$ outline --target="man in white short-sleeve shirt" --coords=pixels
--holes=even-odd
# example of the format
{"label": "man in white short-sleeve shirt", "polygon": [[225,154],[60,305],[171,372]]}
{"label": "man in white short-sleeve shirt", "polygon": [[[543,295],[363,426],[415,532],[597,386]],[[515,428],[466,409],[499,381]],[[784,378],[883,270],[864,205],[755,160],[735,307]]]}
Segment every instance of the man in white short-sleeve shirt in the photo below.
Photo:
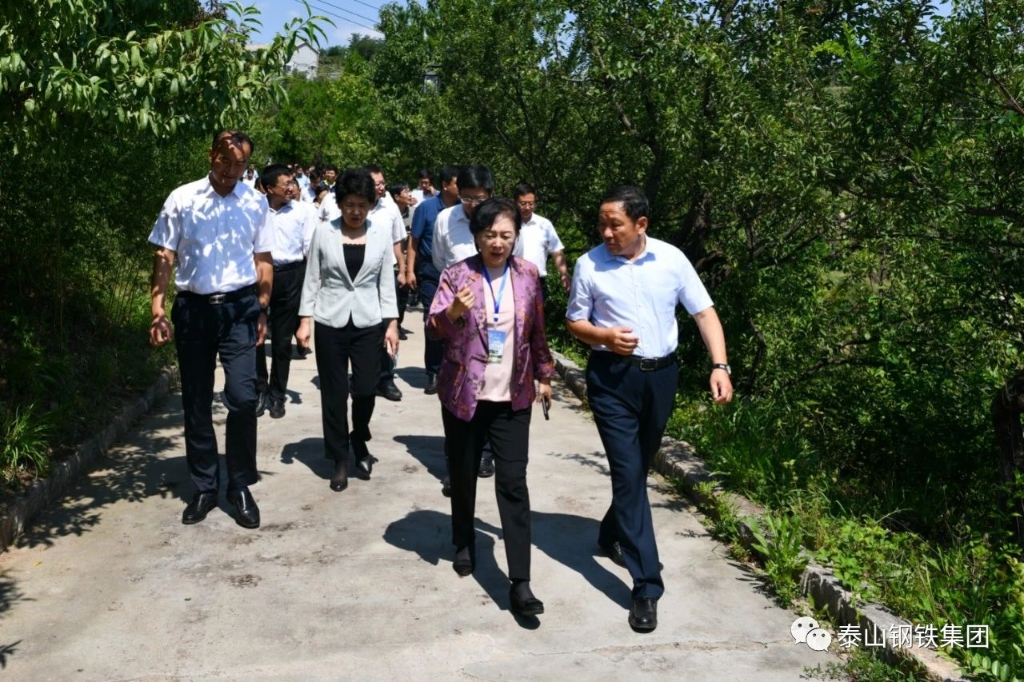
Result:
{"label": "man in white short-sleeve shirt", "polygon": [[[397,293],[405,284],[405,255],[402,250],[402,245],[406,238],[405,224],[398,206],[388,193],[384,174],[380,167],[371,165],[364,168],[370,175],[374,182],[377,196],[377,202],[367,216],[373,229],[383,229],[390,233],[392,245],[392,264],[395,269],[395,289]],[[392,360],[393,356],[386,347],[382,347],[381,374],[376,390],[377,395],[392,401],[400,401],[402,397],[401,390],[394,384],[394,369]],[[383,324],[387,324],[389,320],[385,320]]]}
{"label": "man in white short-sleeve shirt", "polygon": [[[475,208],[493,195],[494,179],[488,167],[478,164],[465,167],[460,170],[457,181],[460,199],[459,203],[439,213],[436,220],[432,244],[432,262],[437,271],[441,272],[450,265],[477,254],[476,242],[470,230],[470,223]],[[523,257],[522,241],[518,239],[513,248],[513,255]]]}
{"label": "man in white short-sleeve shirt", "polygon": [[272,255],[274,271],[269,323],[272,361],[268,372],[266,354],[262,346],[257,351],[257,418],[267,410],[271,418],[283,418],[286,411],[287,390],[292,352],[292,338],[298,329],[299,321],[298,311],[305,274],[306,259],[317,223],[315,208],[297,199],[298,187],[291,170],[282,164],[272,164],[262,169],[260,177],[270,211],[268,219],[274,236]]}
{"label": "man in white short-sleeve shirt", "polygon": [[523,251],[523,257],[537,266],[542,281],[547,275],[547,262],[549,258],[553,259],[560,276],[560,281],[565,290],[569,290],[570,282],[563,252],[564,248],[551,221],[535,213],[536,201],[536,193],[533,187],[525,182],[514,188],[513,197],[519,210],[522,221],[519,237]]}
{"label": "man in white short-sleeve shirt", "polygon": [[674,406],[678,377],[675,353],[678,342],[676,307],[681,304],[694,319],[713,362],[709,388],[716,403],[731,401],[732,388],[723,329],[707,291],[686,256],[672,245],[647,236],[649,203],[639,188],[624,186],[611,189],[601,199],[598,229],[603,242],[576,261],[566,317],[570,333],[592,347],[586,371],[588,401],[607,456],[612,482],[612,503],[600,525],[598,544],[613,561],[628,568],[633,580],[632,602],[628,622],[636,632],[650,632],[657,627],[657,601],[664,591],[646,484],[648,473]]}
{"label": "man in white short-sleeve shirt", "polygon": [[[269,304],[273,277],[271,254],[273,234],[269,227],[267,202],[262,194],[240,181],[253,150],[252,139],[239,131],[225,131],[215,134],[210,152],[210,172],[206,178],[179,187],[169,195],[148,239],[157,247],[152,280],[150,341],[154,346],[175,340],[179,366],[185,427],[186,458],[197,492],[182,514],[183,524],[199,523],[216,506],[221,469],[212,418],[214,375],[218,353],[226,376],[223,403],[227,410],[225,452],[228,500],[237,508],[236,522],[252,529],[260,525],[259,509],[247,487],[259,480],[256,464],[256,351],[266,337],[266,309]],[[177,296],[171,314],[173,329],[165,314],[165,298],[174,264]]]}

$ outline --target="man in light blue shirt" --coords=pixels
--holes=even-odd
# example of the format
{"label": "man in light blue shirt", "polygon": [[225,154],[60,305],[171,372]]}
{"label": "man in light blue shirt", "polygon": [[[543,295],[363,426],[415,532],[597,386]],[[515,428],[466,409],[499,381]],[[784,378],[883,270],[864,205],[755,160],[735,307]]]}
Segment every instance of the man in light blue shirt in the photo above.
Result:
{"label": "man in light blue shirt", "polygon": [[601,199],[598,230],[604,242],[576,261],[566,320],[571,334],[593,347],[586,369],[588,400],[607,455],[612,481],[612,503],[601,524],[598,543],[614,562],[626,567],[634,581],[628,624],[637,632],[650,632],[657,627],[657,602],[664,590],[645,481],[674,405],[678,376],[675,355],[678,339],[675,307],[681,304],[694,319],[713,362],[709,385],[715,402],[726,403],[733,397],[723,329],[711,299],[687,257],[673,245],[647,236],[649,205],[641,190],[631,186],[611,188]]}

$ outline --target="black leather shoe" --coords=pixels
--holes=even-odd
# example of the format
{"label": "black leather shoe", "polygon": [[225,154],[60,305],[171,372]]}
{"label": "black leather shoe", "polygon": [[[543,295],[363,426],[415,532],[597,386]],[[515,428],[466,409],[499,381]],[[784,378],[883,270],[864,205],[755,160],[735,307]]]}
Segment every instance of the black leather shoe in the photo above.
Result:
{"label": "black leather shoe", "polygon": [[444,497],[450,498],[452,493],[451,486],[450,478],[446,475],[442,481],[442,493]]}
{"label": "black leather shoe", "polygon": [[257,396],[256,417],[262,417],[266,411],[268,399],[268,395],[267,392],[259,392]]}
{"label": "black leather shoe", "polygon": [[406,340],[408,339],[408,335],[407,330],[403,329],[405,328],[400,328],[399,331],[399,339],[402,340]]}
{"label": "black leather shoe", "polygon": [[427,382],[424,391],[425,394],[430,395],[436,394],[438,390],[438,381],[436,373],[427,373]]}
{"label": "black leather shoe", "polygon": [[269,398],[269,416],[274,419],[282,418],[285,414],[285,403],[283,399],[275,397]]}
{"label": "black leather shoe", "polygon": [[533,595],[528,582],[524,582],[511,586],[509,595],[510,601],[510,610],[515,614],[523,616],[536,616],[544,613],[544,607],[543,603]]}
{"label": "black leather shoe", "polygon": [[236,518],[236,522],[240,525],[246,528],[257,528],[260,524],[260,513],[257,505],[249,490],[246,488],[239,492],[228,495],[228,501],[235,505],[238,512]]}
{"label": "black leather shoe", "polygon": [[474,569],[473,552],[471,548],[467,547],[457,551],[453,561],[453,569],[459,576],[464,577],[471,575]]}
{"label": "black leather shoe", "polygon": [[600,543],[599,541],[599,546],[606,556],[610,558],[615,564],[625,568],[626,566],[619,541],[615,541],[610,544]]}
{"label": "black leather shoe", "polygon": [[336,492],[340,492],[346,489],[348,485],[348,459],[335,462],[334,472],[330,480],[330,489]]}
{"label": "black leather shoe", "polygon": [[644,633],[653,631],[657,626],[657,600],[649,598],[634,599],[629,616],[628,621],[633,630],[637,632]]}
{"label": "black leather shoe", "polygon": [[495,472],[495,466],[492,454],[484,452],[478,472],[478,478],[488,478],[493,476]]}
{"label": "black leather shoe", "polygon": [[362,479],[369,480],[372,473],[372,469],[373,459],[367,448],[365,441],[359,440],[351,440],[351,446],[356,458],[356,469]]}
{"label": "black leather shoe", "polygon": [[402,397],[402,393],[391,379],[382,381],[377,385],[376,392],[377,395],[391,401],[401,401]]}
{"label": "black leather shoe", "polygon": [[182,523],[188,525],[194,524],[202,521],[212,509],[217,506],[217,492],[202,492],[196,494],[191,501],[186,507],[182,515]]}

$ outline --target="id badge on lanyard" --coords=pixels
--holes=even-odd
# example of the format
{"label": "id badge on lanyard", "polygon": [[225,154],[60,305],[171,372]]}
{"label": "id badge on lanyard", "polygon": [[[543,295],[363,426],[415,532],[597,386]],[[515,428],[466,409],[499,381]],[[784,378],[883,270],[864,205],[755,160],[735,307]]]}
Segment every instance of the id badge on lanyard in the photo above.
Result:
{"label": "id badge on lanyard", "polygon": [[488,364],[500,364],[502,361],[507,333],[496,329],[488,329]]}
{"label": "id badge on lanyard", "polygon": [[[488,364],[500,364],[503,358],[507,336],[506,332],[491,327],[488,331]],[[494,294],[493,285],[487,267],[484,266],[483,271],[494,300],[494,309],[493,322],[496,327],[499,317],[500,305],[508,278],[509,268],[510,263],[506,262],[498,294]]]}

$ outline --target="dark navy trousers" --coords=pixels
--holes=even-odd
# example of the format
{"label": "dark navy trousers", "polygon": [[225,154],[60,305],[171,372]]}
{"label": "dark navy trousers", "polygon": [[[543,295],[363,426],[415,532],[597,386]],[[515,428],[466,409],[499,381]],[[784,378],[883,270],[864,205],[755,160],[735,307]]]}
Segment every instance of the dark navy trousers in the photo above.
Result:
{"label": "dark navy trousers", "polygon": [[[432,301],[439,285],[440,274],[430,261],[431,256],[427,255],[421,265],[419,260],[416,268],[417,284],[424,311],[424,321],[426,322]],[[424,365],[427,373],[438,374],[444,353],[444,340],[433,340],[425,335]]]}
{"label": "dark navy trousers", "polygon": [[594,351],[588,361],[586,374],[589,404],[607,456],[612,482],[612,503],[601,523],[598,540],[603,546],[619,540],[626,565],[634,582],[632,598],[660,598],[664,591],[647,487],[647,477],[673,408],[678,381],[678,369],[675,363],[654,371],[644,371],[611,353]]}
{"label": "dark navy trousers", "polygon": [[181,382],[187,460],[190,474],[198,492],[217,492],[220,481],[218,448],[212,418],[212,407],[216,362],[218,354],[226,377],[223,402],[227,410],[225,455],[228,494],[237,492],[258,481],[256,461],[257,434],[256,409],[256,342],[259,305],[255,292],[215,306],[202,299],[179,295],[171,311]]}

